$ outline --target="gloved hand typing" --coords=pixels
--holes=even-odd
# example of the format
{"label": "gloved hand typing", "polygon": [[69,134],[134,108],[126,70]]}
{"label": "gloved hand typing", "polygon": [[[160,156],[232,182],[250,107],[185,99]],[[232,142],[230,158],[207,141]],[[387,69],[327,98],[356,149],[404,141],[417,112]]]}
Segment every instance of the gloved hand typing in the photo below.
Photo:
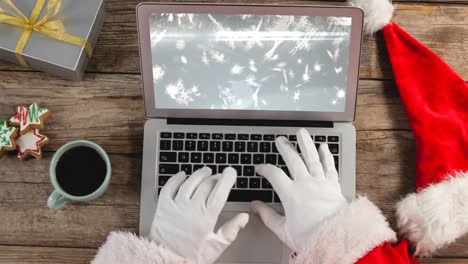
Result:
{"label": "gloved hand typing", "polygon": [[236,171],[231,168],[225,169],[222,175],[211,176],[211,169],[205,167],[193,173],[188,179],[185,173],[181,172],[172,177],[161,191],[149,238],[168,248],[187,260],[189,264],[212,264],[235,239],[239,231],[247,224],[249,216],[244,213],[239,214],[222,225],[215,234],[214,229],[219,215],[227,200],[230,191],[236,180]]}
{"label": "gloved hand typing", "polygon": [[291,143],[284,137],[277,138],[275,143],[289,170],[291,178],[286,175],[282,169],[269,164],[256,166],[257,173],[269,181],[277,193],[282,203],[285,212],[284,216],[280,215],[271,207],[259,201],[252,202],[251,206],[253,212],[260,216],[265,225],[269,228],[293,251],[300,252],[307,246],[307,242],[315,228],[326,218],[334,213],[341,207],[348,203],[342,194],[338,180],[338,174],[334,165],[334,159],[328,148],[327,144],[321,144],[318,153],[307,129],[300,129],[297,134],[297,141],[302,153],[302,158]]}

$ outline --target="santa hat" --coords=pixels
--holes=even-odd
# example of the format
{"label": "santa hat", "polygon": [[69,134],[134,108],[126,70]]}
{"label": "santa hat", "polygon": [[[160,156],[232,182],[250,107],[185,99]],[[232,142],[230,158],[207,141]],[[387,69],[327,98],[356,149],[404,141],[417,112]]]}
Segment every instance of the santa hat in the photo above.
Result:
{"label": "santa hat", "polygon": [[382,30],[397,86],[415,137],[417,154],[416,161],[416,193],[410,194],[397,204],[397,219],[401,234],[405,236],[415,248],[417,256],[430,255],[440,248],[454,241],[468,232],[468,84],[434,53],[411,36],[396,24],[390,21],[394,7],[386,0],[350,0],[351,5],[361,8],[365,15],[365,33],[370,34]]}

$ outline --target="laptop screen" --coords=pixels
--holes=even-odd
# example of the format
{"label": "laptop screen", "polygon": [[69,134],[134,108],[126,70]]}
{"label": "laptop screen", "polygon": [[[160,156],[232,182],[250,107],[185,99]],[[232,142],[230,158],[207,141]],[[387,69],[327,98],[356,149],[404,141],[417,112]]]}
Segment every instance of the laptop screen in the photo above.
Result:
{"label": "laptop screen", "polygon": [[163,109],[215,109],[246,110],[344,112],[348,71],[351,28],[351,17],[271,15],[240,15],[173,13],[159,13],[150,15],[150,29],[155,105]]}

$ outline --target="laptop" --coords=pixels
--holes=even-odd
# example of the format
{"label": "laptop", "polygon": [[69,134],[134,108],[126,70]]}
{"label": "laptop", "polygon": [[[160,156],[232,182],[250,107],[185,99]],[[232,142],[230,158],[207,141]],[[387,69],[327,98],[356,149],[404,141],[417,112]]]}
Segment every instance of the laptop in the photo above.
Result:
{"label": "laptop", "polygon": [[[349,7],[332,7],[260,5],[188,4],[166,4],[144,3],[137,7],[138,29],[145,108],[147,120],[145,124],[141,194],[140,235],[148,235],[156,208],[159,192],[170,177],[182,170],[189,174],[204,166],[209,166],[215,175],[231,165],[238,173],[238,178],[219,220],[220,224],[240,212],[249,212],[249,201],[262,200],[282,212],[281,202],[268,182],[254,173],[255,164],[271,163],[289,172],[274,143],[276,137],[285,136],[296,146],[296,131],[303,126],[310,132],[316,144],[327,142],[334,157],[343,194],[350,200],[355,194],[355,130],[353,123],[355,115],[363,21],[363,14],[360,9]],[[218,263],[287,263],[290,256],[290,250],[252,214],[248,225],[220,258]]]}

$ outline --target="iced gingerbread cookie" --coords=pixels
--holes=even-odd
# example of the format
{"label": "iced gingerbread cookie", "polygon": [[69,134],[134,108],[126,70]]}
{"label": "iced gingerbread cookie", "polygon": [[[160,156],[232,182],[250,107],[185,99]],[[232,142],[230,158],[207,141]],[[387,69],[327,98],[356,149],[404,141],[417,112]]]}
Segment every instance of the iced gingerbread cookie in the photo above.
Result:
{"label": "iced gingerbread cookie", "polygon": [[18,157],[22,160],[26,159],[28,156],[32,156],[38,159],[42,159],[42,152],[41,148],[49,141],[47,137],[39,133],[39,129],[33,129],[23,135],[20,135],[16,140],[16,148],[18,152]]}
{"label": "iced gingerbread cookie", "polygon": [[49,117],[51,113],[48,109],[44,108],[40,108],[36,103],[32,103],[28,108],[21,106],[18,107],[17,112],[10,120],[10,125],[20,128],[20,134],[23,135],[27,134],[30,131],[34,129],[42,129],[44,125],[44,121]]}
{"label": "iced gingerbread cookie", "polygon": [[15,140],[17,137],[17,128],[8,126],[6,121],[2,120],[1,122],[0,120],[0,157],[2,157],[3,156],[5,152],[9,151],[17,149],[16,148]]}

